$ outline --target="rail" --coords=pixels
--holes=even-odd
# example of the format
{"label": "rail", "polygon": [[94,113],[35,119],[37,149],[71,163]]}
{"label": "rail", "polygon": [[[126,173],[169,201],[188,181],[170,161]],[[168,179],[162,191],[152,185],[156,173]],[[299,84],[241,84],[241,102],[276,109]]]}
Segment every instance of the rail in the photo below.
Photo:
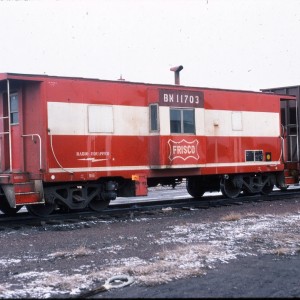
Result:
{"label": "rail", "polygon": [[39,134],[25,134],[27,135],[22,135],[22,137],[31,137],[33,141],[34,137],[38,137],[39,141],[39,160],[40,170],[42,170],[42,145],[41,138]]}

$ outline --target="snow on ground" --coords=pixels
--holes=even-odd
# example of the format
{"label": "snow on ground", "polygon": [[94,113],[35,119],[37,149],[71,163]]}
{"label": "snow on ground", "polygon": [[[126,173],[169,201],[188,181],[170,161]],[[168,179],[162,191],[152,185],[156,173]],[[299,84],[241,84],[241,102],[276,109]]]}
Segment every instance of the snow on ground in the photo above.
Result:
{"label": "snow on ground", "polygon": [[[89,265],[83,265],[79,268],[72,270],[73,275],[67,274],[62,270],[57,270],[37,272],[33,271],[12,275],[10,283],[0,283],[0,298],[46,298],[59,296],[79,295],[82,290],[90,288],[97,282],[104,281],[108,278],[117,274],[127,274],[134,277],[136,283],[151,285],[157,284],[189,276],[197,276],[205,274],[208,269],[215,268],[218,263],[227,263],[242,256],[272,253],[279,254],[294,254],[300,251],[300,212],[278,216],[270,215],[259,216],[253,215],[244,216],[240,218],[215,222],[205,223],[200,221],[196,223],[187,222],[183,225],[170,226],[160,233],[160,237],[155,239],[152,234],[132,238],[139,248],[139,238],[149,240],[149,250],[153,244],[162,246],[163,251],[154,253],[151,258],[146,260],[139,257],[133,252],[130,258],[121,257],[126,245],[112,245],[104,249],[82,249],[69,253],[50,253],[41,258],[29,257],[0,257],[0,266],[17,265],[23,266],[21,261],[31,259],[48,260],[58,256],[62,259],[71,259],[77,255],[89,255],[97,252],[105,254],[108,250],[118,254],[118,259],[105,260],[104,264],[100,266],[96,270]],[[130,222],[148,222],[149,219],[131,219]]]}

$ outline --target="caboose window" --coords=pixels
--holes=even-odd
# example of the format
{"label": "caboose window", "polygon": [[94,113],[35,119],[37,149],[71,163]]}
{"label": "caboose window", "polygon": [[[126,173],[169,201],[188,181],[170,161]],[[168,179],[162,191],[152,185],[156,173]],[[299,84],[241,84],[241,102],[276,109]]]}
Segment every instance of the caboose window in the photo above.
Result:
{"label": "caboose window", "polygon": [[19,123],[19,119],[18,117],[19,113],[18,104],[18,95],[16,94],[11,94],[10,97],[10,112],[11,124],[17,124]]}
{"label": "caboose window", "polygon": [[190,133],[194,134],[195,132],[195,118],[194,109],[170,109],[170,125],[171,133]]}
{"label": "caboose window", "polygon": [[183,110],[183,132],[186,133],[195,133],[195,125],[194,114],[194,110]]}
{"label": "caboose window", "polygon": [[156,104],[151,104],[150,107],[150,131],[158,131],[158,105]]}

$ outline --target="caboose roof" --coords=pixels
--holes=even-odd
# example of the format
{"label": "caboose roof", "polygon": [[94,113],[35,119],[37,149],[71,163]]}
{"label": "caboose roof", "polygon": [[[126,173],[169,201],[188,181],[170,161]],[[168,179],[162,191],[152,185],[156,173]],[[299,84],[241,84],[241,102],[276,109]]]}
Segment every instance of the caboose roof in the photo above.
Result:
{"label": "caboose roof", "polygon": [[[13,80],[30,81],[41,82],[46,81],[50,79],[52,80],[56,78],[57,79],[75,80],[86,81],[90,81],[109,82],[121,84],[131,84],[152,86],[163,87],[167,87],[179,89],[181,88],[194,89],[210,90],[227,91],[239,92],[250,93],[280,95],[284,96],[285,99],[294,99],[294,96],[279,93],[275,93],[269,89],[261,89],[260,91],[244,90],[235,89],[215,88],[195,86],[191,86],[168,84],[156,84],[150,83],[136,82],[124,80],[109,80],[94,78],[75,77],[65,76],[59,76],[42,74],[33,74],[11,73],[0,73],[0,81],[6,80],[8,79]],[[298,86],[290,86],[293,87],[300,87]]]}

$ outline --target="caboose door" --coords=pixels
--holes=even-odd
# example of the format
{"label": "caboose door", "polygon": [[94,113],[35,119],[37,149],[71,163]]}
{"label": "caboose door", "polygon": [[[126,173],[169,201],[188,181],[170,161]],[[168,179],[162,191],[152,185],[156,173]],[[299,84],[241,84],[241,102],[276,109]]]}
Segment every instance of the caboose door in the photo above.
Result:
{"label": "caboose door", "polygon": [[23,142],[22,133],[21,128],[20,117],[19,113],[21,105],[21,99],[20,94],[16,91],[12,93],[11,92],[9,101],[10,109],[10,120],[11,142],[11,167],[13,171],[23,171],[22,160],[23,146],[22,148]]}
{"label": "caboose door", "polygon": [[1,105],[1,113],[0,117],[1,123],[0,127],[1,135],[1,149],[0,153],[1,157],[1,172],[10,171],[15,171],[19,172],[23,170],[22,157],[22,152],[23,150],[21,125],[19,116],[20,106],[21,108],[20,94],[16,88],[12,92],[10,88],[9,82],[7,82],[7,90],[2,94]]}

